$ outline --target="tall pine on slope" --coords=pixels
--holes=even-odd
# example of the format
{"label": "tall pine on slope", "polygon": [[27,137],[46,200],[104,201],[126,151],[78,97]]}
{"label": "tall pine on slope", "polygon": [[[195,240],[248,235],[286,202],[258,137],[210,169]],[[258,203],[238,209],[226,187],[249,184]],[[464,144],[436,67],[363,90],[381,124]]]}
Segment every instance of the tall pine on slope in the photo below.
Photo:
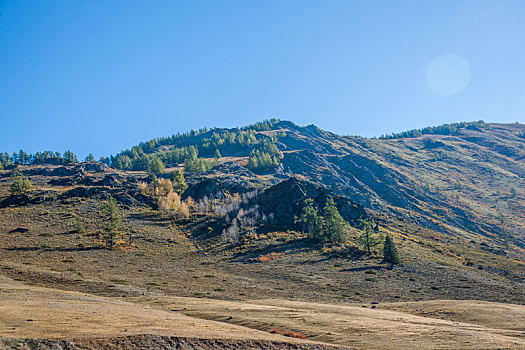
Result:
{"label": "tall pine on slope", "polygon": [[361,222],[362,228],[362,232],[359,238],[359,241],[362,247],[367,250],[368,255],[371,255],[372,249],[380,243],[380,239],[375,233],[372,227],[370,222],[367,220],[362,220]]}
{"label": "tall pine on slope", "polygon": [[397,249],[390,235],[391,234],[387,234],[385,238],[385,240],[383,250],[384,257],[383,259],[385,263],[388,263],[392,266],[400,263],[400,260],[398,254]]}
{"label": "tall pine on slope", "polygon": [[344,242],[346,238],[347,230],[347,223],[340,214],[338,210],[332,197],[328,197],[327,201],[323,210],[324,217],[325,231],[327,237],[333,242]]}
{"label": "tall pine on slope", "polygon": [[175,192],[177,192],[180,196],[188,187],[188,186],[185,180],[185,178],[182,171],[178,170],[176,171],[171,173],[171,180],[172,180]]}
{"label": "tall pine on slope", "polygon": [[307,198],[305,201],[305,205],[303,209],[303,212],[300,218],[295,221],[298,223],[302,223],[304,231],[306,231],[309,237],[316,241],[324,241],[323,218],[319,213],[317,208],[313,205],[313,199]]}
{"label": "tall pine on slope", "polygon": [[120,218],[117,212],[117,204],[115,198],[110,195],[108,199],[104,204],[103,210],[103,214],[105,217],[105,222],[103,228],[105,232],[105,236],[106,244],[110,247],[112,247],[115,239],[117,235],[117,230],[120,225]]}

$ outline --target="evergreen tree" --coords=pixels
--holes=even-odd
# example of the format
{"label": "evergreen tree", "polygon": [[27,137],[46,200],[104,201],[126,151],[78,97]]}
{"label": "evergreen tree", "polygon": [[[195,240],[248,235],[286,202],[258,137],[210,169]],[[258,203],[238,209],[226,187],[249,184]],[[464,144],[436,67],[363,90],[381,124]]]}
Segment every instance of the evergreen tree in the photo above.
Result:
{"label": "evergreen tree", "polygon": [[222,157],[220,151],[217,149],[216,149],[214,157],[217,161],[218,160]]}
{"label": "evergreen tree", "polygon": [[30,180],[22,175],[20,172],[16,171],[11,175],[12,181],[12,182],[10,186],[10,191],[12,195],[23,194],[25,193],[32,188],[32,184]]}
{"label": "evergreen tree", "polygon": [[182,171],[178,170],[176,171],[171,173],[171,180],[172,180],[175,191],[180,195],[189,187],[186,183],[185,178]]}
{"label": "evergreen tree", "polygon": [[78,159],[76,155],[72,152],[68,150],[64,153],[63,158],[65,159],[66,163],[78,163]]}
{"label": "evergreen tree", "polygon": [[380,239],[379,238],[374,232],[369,221],[365,220],[361,221],[362,228],[362,232],[359,238],[359,241],[363,248],[366,249],[368,254],[371,255],[372,249],[380,243]]}
{"label": "evergreen tree", "polygon": [[146,156],[140,156],[136,157],[131,160],[131,169],[136,171],[147,170],[149,164],[149,160],[148,156],[144,155]]}
{"label": "evergreen tree", "polygon": [[160,174],[164,172],[165,168],[165,167],[162,161],[157,157],[151,157],[148,163],[148,171],[151,173],[156,174]]}
{"label": "evergreen tree", "polygon": [[0,153],[0,162],[3,166],[5,168],[11,165],[11,161],[10,158],[9,153],[5,152],[4,153]]}
{"label": "evergreen tree", "polygon": [[197,159],[198,155],[198,151],[196,147],[192,145],[193,146],[188,147],[188,154],[189,159],[193,160]]}
{"label": "evergreen tree", "polygon": [[347,228],[347,222],[343,219],[338,210],[332,197],[328,197],[327,201],[323,210],[324,217],[325,235],[333,242],[343,242],[346,240]]}
{"label": "evergreen tree", "polygon": [[150,185],[152,188],[152,192],[153,196],[156,196],[158,191],[159,183],[157,176],[154,174],[153,173],[151,180]]}
{"label": "evergreen tree", "polygon": [[95,159],[93,155],[91,154],[89,154],[85,159],[86,162],[95,162]]}
{"label": "evergreen tree", "polygon": [[398,254],[397,249],[390,235],[391,234],[387,234],[385,238],[383,250],[383,258],[384,262],[390,264],[391,266],[396,265],[400,263],[400,260]]}
{"label": "evergreen tree", "polygon": [[324,241],[323,219],[321,215],[319,214],[318,210],[314,205],[314,201],[310,198],[305,199],[305,205],[302,213],[299,219],[296,219],[296,223],[300,223],[303,227],[303,231],[307,233],[310,238],[316,241]]}
{"label": "evergreen tree", "polygon": [[254,170],[258,169],[259,168],[259,164],[257,158],[258,157],[254,154],[252,154],[249,156],[248,167],[249,169]]}
{"label": "evergreen tree", "polygon": [[30,160],[30,156],[25,152],[22,150],[20,150],[17,157],[19,164],[29,164]]}
{"label": "evergreen tree", "polygon": [[105,222],[103,227],[105,235],[106,244],[110,247],[114,246],[114,241],[117,234],[117,230],[120,224],[120,218],[117,211],[117,206],[116,201],[114,197],[110,196],[104,204],[103,210],[103,214],[105,217]]}
{"label": "evergreen tree", "polygon": [[216,165],[217,165],[217,160],[211,161],[201,158],[193,158],[187,157],[184,163],[184,165],[185,171],[191,173],[199,174],[205,172],[209,170]]}

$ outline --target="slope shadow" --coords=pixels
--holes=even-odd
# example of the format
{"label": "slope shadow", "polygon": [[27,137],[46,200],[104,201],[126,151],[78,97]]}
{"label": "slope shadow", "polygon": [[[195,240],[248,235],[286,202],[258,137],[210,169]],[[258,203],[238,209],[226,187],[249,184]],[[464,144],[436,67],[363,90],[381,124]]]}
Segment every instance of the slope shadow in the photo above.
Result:
{"label": "slope shadow", "polygon": [[373,270],[378,271],[385,268],[386,266],[379,265],[375,265],[373,266],[368,266],[349,268],[342,269],[339,271],[344,272],[356,272],[369,270]]}
{"label": "slope shadow", "polygon": [[242,262],[246,262],[250,258],[254,258],[270,253],[281,253],[285,252],[288,254],[296,254],[304,252],[310,251],[312,247],[311,243],[308,239],[304,238],[297,239],[291,240],[287,242],[270,244],[260,248],[256,248],[240,253],[235,254],[233,261]]}
{"label": "slope shadow", "polygon": [[88,251],[104,249],[106,247],[100,246],[79,247],[69,248],[63,248],[59,247],[51,248],[48,247],[44,248],[42,247],[33,246],[29,247],[16,247],[2,248],[8,251],[37,251],[39,250],[49,252],[73,252]]}

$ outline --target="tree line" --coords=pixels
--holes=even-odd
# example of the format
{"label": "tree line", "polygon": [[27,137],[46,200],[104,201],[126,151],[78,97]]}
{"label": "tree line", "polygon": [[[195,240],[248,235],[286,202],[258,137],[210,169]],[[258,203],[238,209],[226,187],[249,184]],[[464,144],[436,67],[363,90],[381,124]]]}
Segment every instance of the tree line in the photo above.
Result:
{"label": "tree line", "polygon": [[474,122],[464,122],[445,124],[437,126],[427,127],[420,129],[414,129],[398,133],[386,134],[382,135],[377,139],[390,139],[413,138],[418,137],[424,135],[451,135],[455,134],[458,130],[463,128],[476,129],[485,129],[489,127],[489,125],[481,120]]}
{"label": "tree line", "polygon": [[[71,164],[79,162],[77,155],[68,150],[63,153],[50,151],[37,152],[33,154],[25,152],[24,149],[10,154],[7,152],[0,152],[0,168],[7,168],[18,165],[28,165],[42,163],[57,160],[61,163],[66,164]],[[90,154],[85,159],[85,161],[95,161],[94,157]]]}
{"label": "tree line", "polygon": [[[217,164],[222,155],[239,154],[245,153],[249,155],[248,167],[254,171],[263,171],[278,164],[282,156],[276,145],[277,140],[285,135],[282,131],[269,134],[256,133],[261,130],[270,130],[279,120],[273,119],[240,129],[225,130],[215,129],[209,130],[205,129],[174,136],[170,138],[154,139],[123,151],[114,156],[103,158],[102,162],[122,170],[147,171],[158,173],[168,166],[176,166],[183,163],[186,171],[192,173],[201,173],[207,171]],[[208,132],[209,137],[201,137]],[[167,149],[164,146],[175,146]]]}

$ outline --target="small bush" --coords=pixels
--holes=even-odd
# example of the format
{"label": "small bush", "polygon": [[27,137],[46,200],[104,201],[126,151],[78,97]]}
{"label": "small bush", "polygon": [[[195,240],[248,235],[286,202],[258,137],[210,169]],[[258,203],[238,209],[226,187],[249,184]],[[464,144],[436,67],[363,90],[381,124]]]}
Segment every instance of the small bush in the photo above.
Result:
{"label": "small bush", "polygon": [[143,182],[139,182],[137,186],[140,192],[144,195],[148,195],[149,189],[148,185],[147,184]]}
{"label": "small bush", "polygon": [[282,334],[288,337],[291,337],[300,339],[304,339],[308,338],[304,335],[296,332],[290,331],[286,331]]}
{"label": "small bush", "polygon": [[270,262],[279,258],[280,256],[281,258],[281,254],[275,253],[276,252],[272,252],[264,255],[262,255],[255,259],[258,262],[265,263]]}

